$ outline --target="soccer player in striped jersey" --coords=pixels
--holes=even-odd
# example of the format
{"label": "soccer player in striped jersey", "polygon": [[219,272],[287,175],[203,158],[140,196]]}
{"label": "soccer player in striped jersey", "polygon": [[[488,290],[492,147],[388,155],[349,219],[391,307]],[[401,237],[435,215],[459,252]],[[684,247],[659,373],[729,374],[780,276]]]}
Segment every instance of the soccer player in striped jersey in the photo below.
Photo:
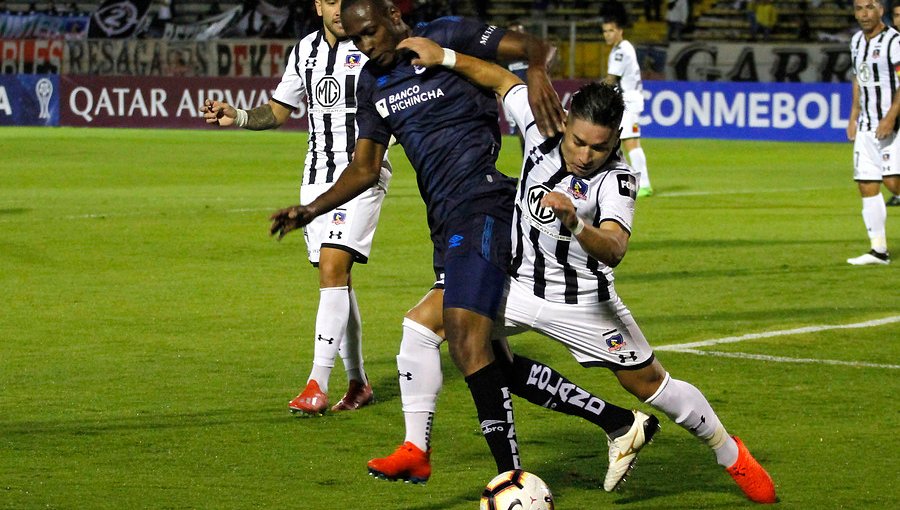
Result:
{"label": "soccer player in striped jersey", "polygon": [[846,260],[850,265],[888,265],[890,261],[886,237],[887,210],[881,194],[882,182],[896,195],[900,190],[900,139],[897,135],[900,110],[900,33],[884,24],[882,20],[884,10],[880,0],[854,0],[854,15],[861,29],[851,37],[850,47],[854,76],[852,82],[853,99],[847,132],[848,139],[854,142],[854,175],[862,200],[862,215],[872,248],[866,254]]}
{"label": "soccer player in striped jersey", "polygon": [[[631,232],[636,194],[636,174],[621,158],[619,132],[625,104],[619,90],[607,83],[589,83],[574,94],[562,134],[547,138],[536,129],[525,84],[504,68],[458,53],[450,60],[455,70],[473,82],[498,94],[525,137],[526,155],[516,196],[513,242],[513,274],[503,313],[506,335],[533,329],[563,344],[584,367],[600,366],[612,369],[622,386],[641,400],[662,412],[711,447],[719,464],[723,466],[748,498],[757,503],[773,503],[777,500],[772,479],[737,437],[729,435],[704,395],[692,384],[671,377],[659,362],[627,307],[614,291],[613,272],[626,253]],[[408,40],[420,58],[412,62],[428,67],[447,63],[446,50],[425,39]],[[621,449],[611,440],[610,462],[627,453],[627,442]],[[531,372],[529,384],[541,385],[542,374]],[[605,483],[604,488],[611,491],[615,485]]]}
{"label": "soccer player in striped jersey", "polygon": [[[234,125],[252,130],[272,129],[281,126],[305,99],[308,114],[309,136],[300,192],[300,202],[306,205],[330,188],[349,164],[356,142],[357,83],[367,57],[347,38],[340,20],[340,0],[315,0],[316,10],[323,20],[322,28],[306,36],[295,45],[289,57],[282,79],[268,104],[247,111],[236,109],[224,102],[205,100],[205,121],[223,126]],[[378,179],[360,195],[329,214],[321,216],[305,227],[304,234],[309,260],[319,271],[320,296],[314,336],[314,361],[305,388],[289,404],[290,411],[305,416],[322,415],[328,408],[328,383],[337,354],[342,357],[349,384],[343,398],[331,407],[332,411],[354,410],[370,403],[375,398],[363,365],[360,312],[350,276],[354,263],[367,264],[381,207],[391,175],[389,162],[385,156],[380,162]]]}
{"label": "soccer player in striped jersey", "polygon": [[[437,284],[406,317],[398,362],[405,418],[418,420],[410,429],[428,429],[441,380],[439,346],[445,333],[453,360],[465,377],[481,422],[481,429],[500,473],[520,466],[511,399],[514,383],[508,361],[495,359],[490,340],[495,316],[502,300],[509,258],[510,231],[515,182],[495,169],[499,138],[497,102],[493,94],[479,89],[448,69],[425,69],[410,62],[411,55],[397,45],[414,34],[433,38],[449,45],[493,59],[529,59],[528,77],[543,115],[542,129],[551,133],[561,128],[561,107],[545,70],[548,48],[542,41],[480,22],[453,17],[441,18],[412,30],[402,20],[398,9],[388,0],[344,0],[342,14],[345,30],[370,58],[359,84],[359,138],[352,162],[333,188],[308,205],[290,207],[274,213],[270,232],[280,238],[340,204],[369,186],[377,177],[377,163],[386,149],[390,134],[396,135],[416,171],[432,234]],[[606,404],[566,380],[563,397],[555,400],[573,414],[600,421],[612,431],[637,429],[655,432],[656,420],[646,416],[638,423],[633,412]],[[427,436],[421,444],[405,443],[371,471],[387,478],[419,482],[427,480],[431,472]],[[436,366],[422,361],[419,354],[438,353]],[[421,392],[411,395],[405,391],[404,378],[417,385]],[[531,365],[549,376],[558,375],[547,367]],[[623,456],[632,455],[643,444],[637,444]],[[422,390],[422,384],[434,391]]]}
{"label": "soccer player in striped jersey", "polygon": [[638,197],[653,195],[653,189],[650,182],[646,156],[640,144],[641,131],[639,117],[644,108],[644,101],[640,68],[634,46],[624,38],[624,28],[621,20],[612,18],[602,21],[602,28],[605,44],[612,46],[608,59],[607,74],[604,81],[617,86],[622,90],[625,103],[625,111],[621,125],[622,129],[620,139],[631,165],[640,174]]}

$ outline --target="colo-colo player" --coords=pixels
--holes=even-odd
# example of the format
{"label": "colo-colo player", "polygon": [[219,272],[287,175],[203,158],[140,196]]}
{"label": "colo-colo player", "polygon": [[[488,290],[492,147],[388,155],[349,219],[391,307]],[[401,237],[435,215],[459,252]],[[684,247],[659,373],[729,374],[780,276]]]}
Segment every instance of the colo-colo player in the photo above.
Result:
{"label": "colo-colo player", "polygon": [[[344,30],[370,59],[361,75],[358,90],[358,138],[353,160],[332,188],[308,205],[290,207],[273,214],[270,232],[280,238],[369,188],[378,178],[378,168],[392,133],[403,146],[417,174],[434,248],[435,287],[406,316],[398,363],[407,430],[424,430],[416,442],[406,442],[390,457],[381,477],[425,482],[430,475],[428,438],[437,390],[441,384],[440,365],[421,364],[419,353],[435,350],[446,334],[452,359],[465,377],[477,410],[483,433],[500,472],[521,467],[510,395],[513,386],[507,362],[495,360],[490,344],[491,331],[502,297],[510,255],[510,232],[516,181],[497,171],[495,164],[500,142],[497,103],[493,94],[476,87],[447,68],[427,69],[410,64],[410,55],[399,50],[398,43],[414,34],[433,38],[438,44],[490,59],[529,60],[530,101],[545,132],[561,130],[562,111],[545,69],[548,47],[539,40],[482,23],[456,18],[443,18],[411,31],[392,2],[384,0],[344,0],[341,13]],[[598,409],[621,429],[629,430],[636,421],[633,412],[610,405]],[[408,392],[408,383],[420,391]]]}
{"label": "colo-colo player", "polygon": [[[440,65],[451,67],[471,81],[503,97],[504,107],[524,134],[526,148],[521,180],[516,193],[512,277],[504,310],[504,333],[509,335],[532,329],[562,343],[584,367],[600,366],[612,369],[623,387],[649,405],[661,411],[712,448],[718,461],[751,501],[774,504],[777,495],[771,477],[736,436],[730,436],[703,394],[691,384],[671,377],[661,365],[627,307],[618,296],[613,285],[613,270],[626,254],[633,219],[637,184],[636,172],[624,162],[620,149],[620,124],[626,106],[620,92],[611,84],[589,83],[574,94],[562,134],[547,138],[537,131],[527,99],[527,88],[515,75],[498,66],[442,48],[428,39],[412,38],[401,43],[419,56],[411,62],[431,68]],[[608,476],[603,488],[611,491],[617,482]],[[512,357],[514,373],[529,368],[517,364],[516,357]],[[619,452],[610,447],[611,469]],[[531,379],[551,378],[531,372]]]}
{"label": "colo-colo player", "polygon": [[[349,163],[356,141],[356,84],[366,58],[346,36],[340,18],[340,0],[315,0],[316,9],[323,21],[323,27],[300,40],[290,55],[282,79],[268,104],[246,111],[219,101],[206,100],[203,109],[206,122],[223,126],[233,125],[251,130],[264,130],[280,127],[306,98],[309,124],[309,136],[300,192],[300,203],[308,203],[333,185]],[[343,398],[332,406],[331,411],[354,410],[370,403],[375,398],[363,365],[360,314],[355,293],[351,285],[351,271],[354,263],[365,264],[368,260],[379,215],[390,177],[390,165],[386,158],[379,162],[379,179],[358,196],[329,215],[319,217],[304,228],[309,262],[319,270],[320,297],[315,327],[313,365],[305,387],[288,405],[291,412],[309,416],[320,415],[328,409],[328,382],[336,357],[340,352],[349,381],[349,387]]]}

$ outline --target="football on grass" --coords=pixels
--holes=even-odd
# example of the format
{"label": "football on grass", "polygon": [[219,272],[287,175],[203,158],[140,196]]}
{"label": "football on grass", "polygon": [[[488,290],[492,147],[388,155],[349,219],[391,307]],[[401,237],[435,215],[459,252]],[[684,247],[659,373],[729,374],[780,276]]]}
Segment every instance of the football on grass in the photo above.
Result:
{"label": "football on grass", "polygon": [[480,510],[554,510],[553,496],[547,485],[537,475],[521,470],[511,470],[498,475],[488,483],[482,494],[480,505]]}

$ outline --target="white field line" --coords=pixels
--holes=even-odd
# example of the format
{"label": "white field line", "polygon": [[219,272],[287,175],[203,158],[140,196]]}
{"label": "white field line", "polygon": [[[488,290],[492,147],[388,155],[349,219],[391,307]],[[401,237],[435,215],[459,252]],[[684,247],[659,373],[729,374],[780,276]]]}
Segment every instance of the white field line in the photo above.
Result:
{"label": "white field line", "polygon": [[787,330],[783,330],[759,333],[755,333],[730,337],[678,344],[674,344],[655,347],[656,351],[677,351],[721,344],[741,342],[747,340],[816,332],[840,329],[852,329],[873,327],[896,322],[900,322],[900,316],[892,316],[885,318],[853,324],[810,326]]}
{"label": "white field line", "polygon": [[767,193],[780,193],[804,191],[818,191],[838,189],[844,189],[844,187],[830,186],[832,187],[810,187],[794,188],[772,189],[744,190],[734,190],[704,191],[700,190],[694,191],[671,192],[661,191],[654,194],[654,197],[666,198],[673,197],[703,196],[710,195],[749,195]]}
{"label": "white field line", "polygon": [[755,354],[736,352],[710,351],[706,351],[695,349],[680,349],[670,351],[675,352],[709,356],[745,359],[750,359],[777,362],[794,363],[808,363],[873,368],[900,369],[900,365],[883,364],[863,362],[807,358],[795,358]]}
{"label": "white field line", "polygon": [[678,344],[666,345],[654,349],[658,351],[676,352],[700,355],[791,363],[810,363],[832,365],[874,368],[900,369],[900,365],[810,358],[795,358],[737,352],[707,351],[697,349],[697,347],[706,347],[721,344],[741,342],[747,340],[816,332],[830,330],[863,328],[874,327],[891,323],[900,322],[900,316],[892,316],[881,319],[852,324],[812,326],[785,330],[749,334],[745,335]]}
{"label": "white field line", "polygon": [[[118,218],[142,216],[146,216],[146,212],[137,211],[133,212],[109,213],[94,213],[75,215],[70,215],[62,216],[61,219],[70,220],[80,220],[102,218],[109,218],[113,219]],[[228,209],[223,212],[228,213],[235,213],[240,214],[244,213],[267,212],[273,213],[279,209],[277,206],[269,207]],[[0,218],[0,223],[11,223],[21,221],[16,218],[11,217],[9,218]]]}

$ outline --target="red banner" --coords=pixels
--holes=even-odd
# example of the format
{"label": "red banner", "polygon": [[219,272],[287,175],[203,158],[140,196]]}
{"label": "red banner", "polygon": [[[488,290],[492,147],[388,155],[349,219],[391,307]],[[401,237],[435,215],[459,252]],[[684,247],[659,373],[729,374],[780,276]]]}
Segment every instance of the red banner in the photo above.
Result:
{"label": "red banner", "polygon": [[[60,125],[85,127],[186,128],[201,128],[206,127],[199,109],[205,99],[222,100],[237,108],[250,109],[267,103],[278,83],[278,78],[203,78],[111,77],[76,76],[60,76],[62,92],[60,99]],[[293,117],[282,129],[307,129],[304,104]]]}

